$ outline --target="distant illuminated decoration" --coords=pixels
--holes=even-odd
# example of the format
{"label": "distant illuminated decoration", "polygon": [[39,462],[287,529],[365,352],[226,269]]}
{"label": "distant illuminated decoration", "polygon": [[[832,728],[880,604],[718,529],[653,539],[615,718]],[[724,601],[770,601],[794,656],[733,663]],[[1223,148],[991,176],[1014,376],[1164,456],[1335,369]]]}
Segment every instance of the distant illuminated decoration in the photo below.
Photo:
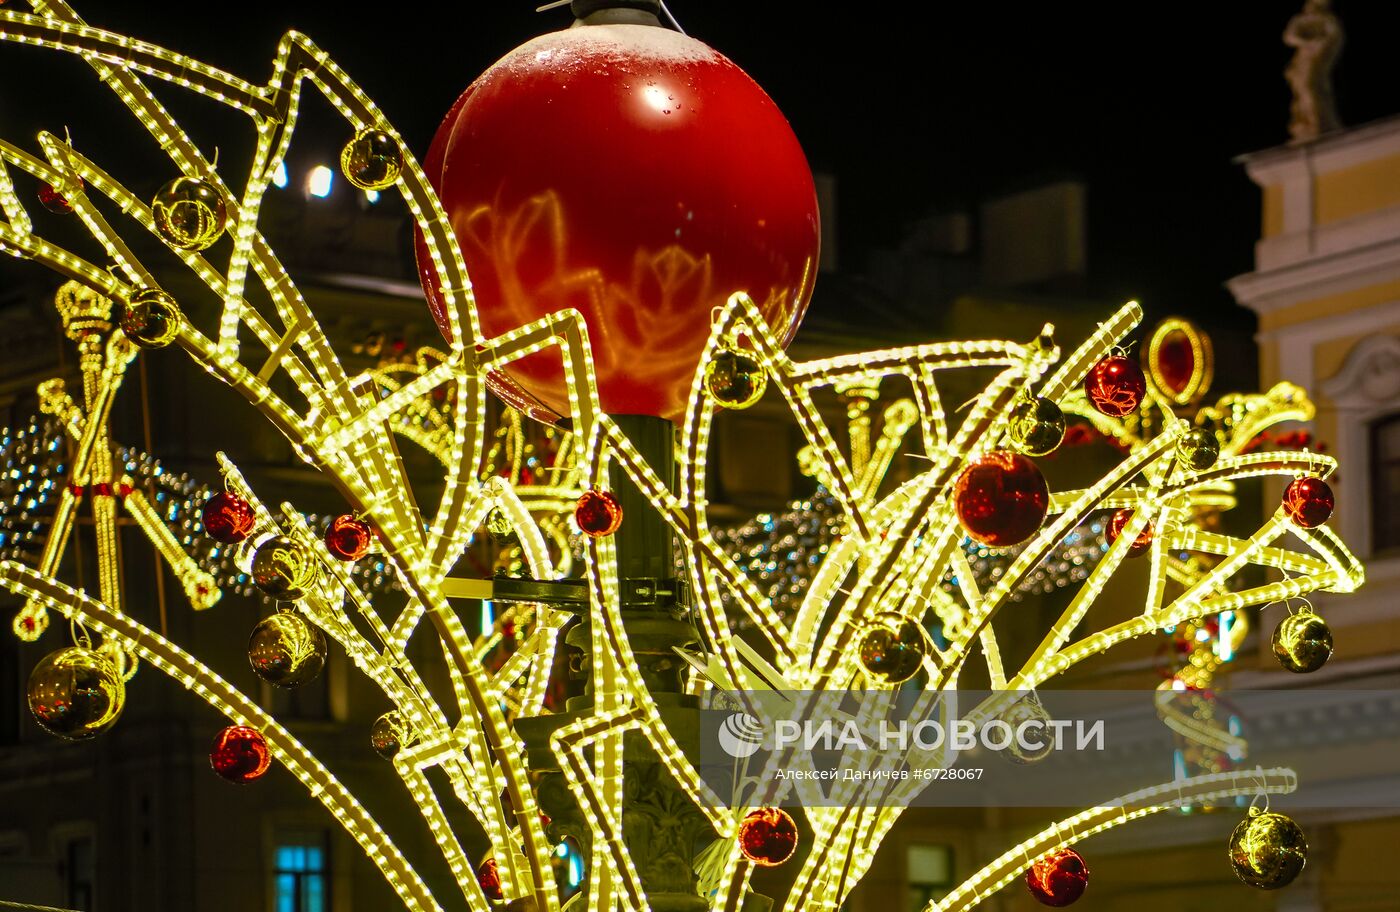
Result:
{"label": "distant illuminated decoration", "polygon": [[333,185],[334,173],[330,168],[324,165],[316,165],[308,173],[306,185],[308,195],[317,198],[324,198],[329,196]]}

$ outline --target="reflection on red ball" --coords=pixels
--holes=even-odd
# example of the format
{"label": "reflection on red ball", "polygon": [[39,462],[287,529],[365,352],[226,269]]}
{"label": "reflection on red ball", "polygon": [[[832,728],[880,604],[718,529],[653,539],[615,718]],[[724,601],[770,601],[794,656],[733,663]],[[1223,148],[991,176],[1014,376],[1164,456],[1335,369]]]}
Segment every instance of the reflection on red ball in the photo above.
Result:
{"label": "reflection on red ball", "polygon": [[487,899],[494,901],[499,901],[503,899],[503,893],[498,863],[495,858],[487,858],[478,868],[476,874],[478,883]]}
{"label": "reflection on red ball", "polygon": [[[711,311],[736,291],[749,293],[780,340],[790,340],[810,296],[817,268],[819,223],[814,184],[802,150],[779,109],[740,68],[701,42],[666,29],[639,25],[590,25],[543,35],[512,51],[466,89],[439,128],[423,164],[456,234],[473,285],[484,333],[492,337],[566,308],[577,308],[587,322],[603,408],[608,412],[681,418],[711,324]],[[527,356],[490,379],[495,393],[546,421],[570,412],[560,353],[553,347]],[[423,287],[439,327],[449,331],[439,279],[420,235],[416,244]]]}
{"label": "reflection on red ball", "polygon": [[1335,498],[1330,486],[1319,478],[1311,477],[1296,478],[1286,489],[1283,498],[1283,506],[1286,514],[1293,523],[1304,528],[1314,528],[1325,523],[1332,513],[1335,506]]}
{"label": "reflection on red ball", "polygon": [[592,537],[604,537],[615,533],[621,525],[623,518],[623,510],[617,498],[610,491],[588,490],[580,497],[575,507],[575,521],[581,531]]}
{"label": "reflection on red ball", "polygon": [[50,184],[42,183],[38,192],[38,198],[41,204],[48,210],[56,214],[64,215],[71,214],[74,210],[73,204]]}
{"label": "reflection on red ball", "polygon": [[350,514],[345,514],[334,519],[325,533],[324,542],[329,552],[340,561],[355,561],[361,559],[369,552],[373,539],[372,530],[368,523]]}
{"label": "reflection on red ball", "polygon": [[210,765],[216,773],[228,781],[241,784],[251,782],[263,776],[269,768],[271,755],[264,736],[254,728],[236,725],[227,727],[218,733],[210,750]]}
{"label": "reflection on red ball", "polygon": [[741,851],[747,859],[759,866],[770,867],[779,865],[791,858],[796,849],[798,834],[796,824],[788,813],[777,807],[764,807],[749,813],[740,824],[737,837]]}
{"label": "reflection on red ball", "polygon": [[253,508],[247,501],[232,493],[223,492],[212,495],[206,502],[202,511],[202,520],[205,531],[214,540],[224,544],[233,544],[245,540],[254,528],[256,520]]}
{"label": "reflection on red ball", "polygon": [[979,542],[996,547],[1007,547],[1026,541],[1040,529],[1047,513],[1049,502],[1048,485],[1033,460],[1019,454],[999,451],[987,454],[967,466],[954,484],[954,503],[959,519],[968,535]]}
{"label": "reflection on red ball", "polygon": [[1121,418],[1130,414],[1139,407],[1146,392],[1146,379],[1140,366],[1133,360],[1120,356],[1111,356],[1099,361],[1089,372],[1084,379],[1084,392],[1090,403],[1096,410],[1108,416]]}
{"label": "reflection on red ball", "polygon": [[1078,900],[1086,889],[1089,872],[1082,857],[1072,849],[1064,848],[1053,852],[1036,862],[1026,871],[1026,882],[1031,895],[1044,905],[1055,907],[1066,907]]}
{"label": "reflection on red ball", "polygon": [[[1107,539],[1110,544],[1116,541],[1131,520],[1135,511],[1130,508],[1123,508],[1116,511],[1111,517],[1105,529]],[[1154,528],[1150,519],[1129,547],[1127,556],[1131,558],[1140,556],[1150,549],[1154,536]]]}

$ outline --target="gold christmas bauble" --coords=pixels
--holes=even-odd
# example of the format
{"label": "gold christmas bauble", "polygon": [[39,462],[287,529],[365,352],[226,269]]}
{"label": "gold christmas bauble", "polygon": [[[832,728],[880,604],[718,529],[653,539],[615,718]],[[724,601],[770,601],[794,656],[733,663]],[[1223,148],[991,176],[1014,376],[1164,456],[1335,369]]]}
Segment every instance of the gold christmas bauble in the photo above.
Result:
{"label": "gold christmas bauble", "polygon": [[1292,673],[1310,673],[1322,668],[1333,652],[1333,638],[1329,627],[1323,619],[1310,611],[1303,611],[1284,618],[1275,629],[1272,639],[1272,649],[1281,666]]}
{"label": "gold christmas bauble", "polygon": [[399,142],[386,132],[373,129],[360,130],[343,148],[340,159],[341,169],[350,183],[361,190],[382,191],[393,185],[400,175],[403,164],[403,154]]}
{"label": "gold christmas bauble", "polygon": [[1220,443],[1214,432],[1203,428],[1197,428],[1188,432],[1178,441],[1177,450],[1180,460],[1195,471],[1203,471],[1212,467],[1220,456]]}
{"label": "gold christmas bauble", "polygon": [[269,683],[282,688],[298,687],[316,678],[324,670],[327,654],[327,641],[322,631],[299,614],[291,611],[282,611],[261,620],[255,627],[249,640],[248,655],[251,666],[258,676]]}
{"label": "gold christmas bauble", "polygon": [[1038,699],[1029,695],[1015,703],[1000,715],[1000,719],[1009,726],[1013,734],[1012,742],[1000,754],[1006,759],[1019,764],[1028,764],[1038,762],[1050,754],[1054,748],[1054,732],[1051,726],[1051,718]]}
{"label": "gold christmas bauble", "polygon": [[390,711],[380,716],[372,725],[370,737],[372,748],[385,759],[391,759],[407,744],[412,740],[411,729],[401,714],[396,711]]}
{"label": "gold christmas bauble", "polygon": [[147,349],[158,349],[166,347],[177,338],[183,319],[181,312],[173,298],[159,289],[143,288],[133,294],[123,309],[120,324],[122,332],[137,346]]}
{"label": "gold christmas bauble", "polygon": [[312,550],[286,537],[274,537],[261,544],[255,553],[251,568],[253,581],[259,589],[272,598],[285,601],[294,601],[303,597],[317,584],[319,573],[318,565]]}
{"label": "gold christmas bauble", "polygon": [[175,249],[185,251],[200,251],[212,245],[224,231],[228,220],[227,207],[221,192],[210,182],[190,177],[179,177],[166,184],[154,197],[151,209],[157,232],[164,241]]}
{"label": "gold christmas bauble", "polygon": [[1063,412],[1055,402],[1046,398],[1037,397],[1021,401],[1010,413],[1009,438],[1014,449],[1027,456],[1044,456],[1056,450],[1063,441],[1066,430],[1066,422]]}
{"label": "gold christmas bauble", "polygon": [[1270,890],[1282,888],[1292,882],[1303,869],[1307,860],[1307,844],[1301,828],[1289,818],[1278,813],[1262,812],[1252,808],[1249,816],[1236,827],[1229,840],[1230,861],[1238,877],[1245,883],[1256,888]]}
{"label": "gold christmas bauble", "polygon": [[125,688],[118,669],[96,650],[79,647],[71,647],[49,654],[36,665],[29,678],[27,691],[30,710],[37,722],[50,733],[69,740],[82,740],[91,738],[111,727],[117,720],[124,706]]}
{"label": "gold christmas bauble", "polygon": [[749,408],[761,399],[766,388],[767,376],[756,359],[746,354],[728,349],[719,349],[713,356],[706,366],[704,374],[704,389],[721,407],[737,410]]}
{"label": "gold christmas bauble", "polygon": [[901,615],[892,614],[882,616],[873,624],[860,641],[858,654],[861,665],[872,678],[888,684],[898,684],[909,680],[921,669],[923,659],[928,649],[928,640],[922,628],[914,621]]}

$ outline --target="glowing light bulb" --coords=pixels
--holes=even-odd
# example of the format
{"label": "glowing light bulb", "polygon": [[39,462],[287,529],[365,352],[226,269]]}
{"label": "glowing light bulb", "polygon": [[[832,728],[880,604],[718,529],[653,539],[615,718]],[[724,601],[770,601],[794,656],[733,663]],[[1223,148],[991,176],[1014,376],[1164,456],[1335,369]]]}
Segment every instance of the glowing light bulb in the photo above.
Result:
{"label": "glowing light bulb", "polygon": [[285,189],[289,182],[289,177],[287,168],[285,162],[279,162],[277,168],[273,171],[272,180],[273,185],[279,188]]}

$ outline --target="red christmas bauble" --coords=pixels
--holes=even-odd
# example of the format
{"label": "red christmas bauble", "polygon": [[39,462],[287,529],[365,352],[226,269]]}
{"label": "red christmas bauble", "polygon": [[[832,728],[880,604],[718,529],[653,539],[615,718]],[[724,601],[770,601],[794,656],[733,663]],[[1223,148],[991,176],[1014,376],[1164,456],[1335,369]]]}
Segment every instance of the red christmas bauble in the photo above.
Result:
{"label": "red christmas bauble", "polygon": [[1189,388],[1197,370],[1196,354],[1190,337],[1185,331],[1179,329],[1168,332],[1157,346],[1156,366],[1158,375],[1167,392],[1179,396],[1185,393]]}
{"label": "red christmas bauble", "polygon": [[494,901],[499,901],[503,899],[503,894],[498,863],[495,858],[487,858],[478,868],[476,874],[478,883],[487,899]]}
{"label": "red christmas bauble", "polygon": [[592,537],[605,537],[616,532],[623,520],[623,510],[617,498],[610,491],[588,490],[580,497],[575,508],[575,521],[581,531]]}
{"label": "red christmas bauble", "polygon": [[1335,506],[1335,497],[1329,485],[1321,479],[1312,477],[1300,477],[1291,482],[1284,492],[1283,505],[1286,514],[1293,523],[1304,528],[1314,528],[1325,523],[1332,513]]}
{"label": "red christmas bauble", "polygon": [[324,542],[329,552],[340,561],[357,561],[368,553],[373,541],[373,532],[368,523],[350,514],[344,514],[333,520],[325,533]]}
{"label": "red christmas bauble", "polygon": [[740,849],[744,856],[754,864],[765,867],[777,866],[791,858],[795,851],[798,839],[797,827],[791,816],[780,808],[766,807],[748,813],[740,825],[737,836]]}
{"label": "red christmas bauble", "polygon": [[984,455],[967,466],[954,485],[954,503],[959,519],[968,535],[979,542],[996,547],[1007,547],[1026,541],[1039,530],[1047,513],[1049,502],[1048,486],[1040,470],[1032,460],[1019,454],[999,451]]}
{"label": "red christmas bauble", "polygon": [[47,183],[42,183],[37,194],[40,202],[47,210],[56,214],[65,215],[70,214],[74,211],[74,207],[70,201],[51,185]]}
{"label": "red christmas bauble", "polygon": [[1146,379],[1140,366],[1134,361],[1122,356],[1110,356],[1098,362],[1085,377],[1083,388],[1086,396],[1095,409],[1106,415],[1119,418],[1127,416],[1139,407],[1146,392]]}
{"label": "red christmas bauble", "polygon": [[247,501],[232,493],[223,492],[212,495],[206,502],[202,510],[202,520],[206,533],[216,541],[225,544],[233,544],[245,540],[254,529],[256,518],[253,508]]}
{"label": "red christmas bauble", "polygon": [[211,766],[216,773],[228,781],[241,784],[253,781],[263,776],[270,766],[271,755],[265,739],[261,732],[251,727],[234,725],[220,731],[214,741],[210,751]]}
{"label": "red christmas bauble", "polygon": [[[711,311],[738,290],[750,294],[779,339],[790,341],[811,294],[818,262],[819,220],[814,184],[803,152],[777,105],[739,67],[703,43],[673,31],[645,25],[589,25],[543,35],[509,53],[465,90],[439,128],[423,165],[454,228],[473,285],[483,330],[492,337],[566,308],[576,308],[587,321],[603,409],[611,413],[683,417],[694,373],[711,329]],[[559,350],[549,348],[513,362],[490,380],[495,393],[543,421],[568,415],[569,402]],[[422,284],[439,327],[449,332],[439,280],[420,234],[417,247]]]}
{"label": "red christmas bauble", "polygon": [[1054,907],[1063,907],[1072,904],[1082,896],[1086,889],[1089,872],[1082,857],[1073,849],[1063,848],[1047,855],[1034,863],[1026,872],[1026,882],[1031,895],[1042,904]]}
{"label": "red christmas bauble", "polygon": [[[1115,542],[1134,515],[1134,510],[1130,508],[1123,508],[1116,511],[1110,518],[1105,530],[1107,539],[1110,544]],[[1127,556],[1131,558],[1143,555],[1150,549],[1154,536],[1154,527],[1149,520],[1130,547]]]}

